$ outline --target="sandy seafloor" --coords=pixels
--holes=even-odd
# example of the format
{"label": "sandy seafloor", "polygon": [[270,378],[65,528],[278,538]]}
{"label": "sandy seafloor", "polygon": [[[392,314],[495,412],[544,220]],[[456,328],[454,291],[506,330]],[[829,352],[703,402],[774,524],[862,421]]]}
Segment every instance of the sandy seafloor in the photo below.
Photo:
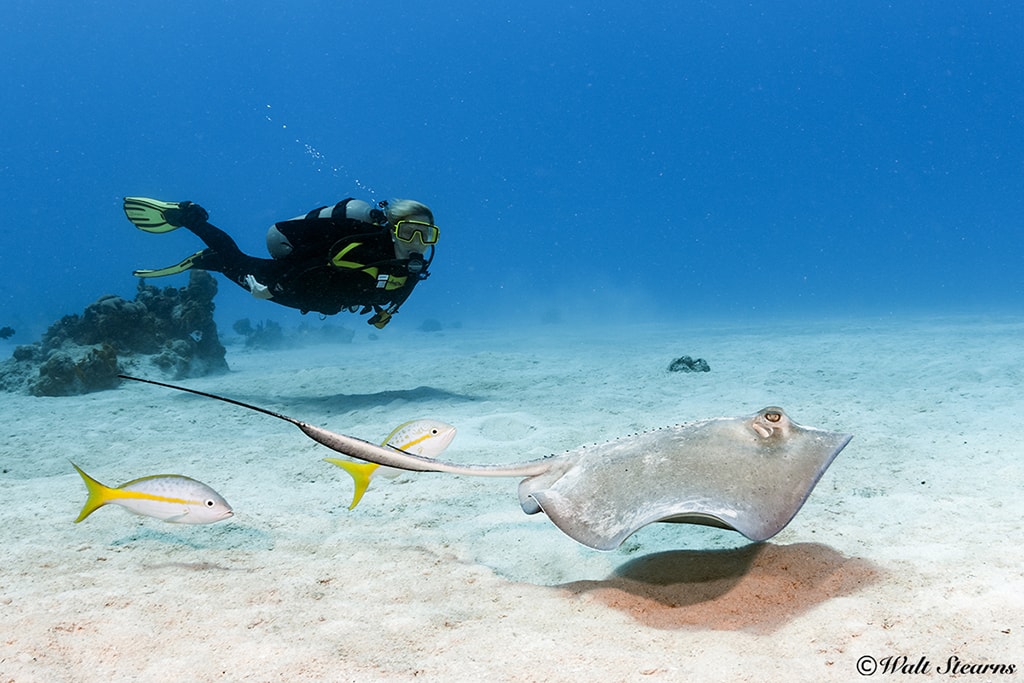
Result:
{"label": "sandy seafloor", "polygon": [[[3,395],[0,599],[0,683],[131,680],[246,681],[616,681],[859,680],[858,663],[905,655],[919,669],[913,680],[1011,680],[1024,678],[1024,447],[1024,317],[902,317],[740,325],[540,326],[528,329],[387,330],[374,341],[361,329],[352,343],[265,353],[230,347],[228,375],[185,381],[189,386],[261,405],[333,430],[377,441],[406,419],[435,416],[460,428],[444,458],[465,462],[515,462],[668,424],[782,406],[801,424],[856,434],[791,524],[771,541],[753,546],[735,532],[688,525],[657,525],[641,530],[615,552],[592,551],[565,536],[542,515],[526,516],[519,507],[515,481],[420,473],[375,480],[360,507],[349,512],[351,484],[344,472],[320,459],[333,454],[284,422],[221,403],[140,384],[72,399]],[[86,491],[68,459],[111,486],[145,475],[171,472],[192,476],[215,487],[235,507],[235,518],[210,526],[170,525],[110,506],[74,525]],[[951,674],[943,670],[951,656],[965,663],[1013,664],[1016,674]],[[667,373],[669,361],[684,354],[708,359],[710,374]],[[873,678],[906,680],[909,674],[877,674]]]}

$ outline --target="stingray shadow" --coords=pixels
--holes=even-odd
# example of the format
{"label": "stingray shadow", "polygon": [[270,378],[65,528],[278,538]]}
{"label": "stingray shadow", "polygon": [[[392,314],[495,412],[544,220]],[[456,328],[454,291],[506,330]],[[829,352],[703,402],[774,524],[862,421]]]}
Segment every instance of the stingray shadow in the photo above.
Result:
{"label": "stingray shadow", "polygon": [[881,572],[874,564],[859,558],[849,558],[825,545],[814,543],[783,545],[760,543],[734,549],[706,551],[682,550],[664,552],[637,558],[622,565],[607,579],[595,581],[577,581],[558,586],[574,594],[588,594],[598,601],[623,612],[645,625],[662,629],[694,628],[765,633],[773,632],[799,615],[831,599],[850,594],[878,580]]}
{"label": "stingray shadow", "polygon": [[346,394],[342,393],[322,396],[279,396],[277,400],[300,409],[309,408],[337,410],[356,410],[384,406],[396,401],[404,401],[412,403],[430,403],[443,401],[452,402],[468,402],[481,400],[477,397],[428,386],[420,386],[412,389],[394,389],[362,394]]}

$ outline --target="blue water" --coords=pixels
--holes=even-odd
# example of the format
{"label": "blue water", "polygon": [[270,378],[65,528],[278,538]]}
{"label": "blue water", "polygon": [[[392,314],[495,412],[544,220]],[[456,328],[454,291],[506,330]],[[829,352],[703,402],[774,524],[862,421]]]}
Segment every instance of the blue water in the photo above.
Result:
{"label": "blue water", "polygon": [[[0,33],[0,177],[5,201],[0,236],[0,324],[17,328],[16,343],[32,342],[48,324],[109,292],[134,297],[133,268],[165,266],[201,247],[186,231],[156,237],[136,231],[120,213],[123,194],[196,200],[251,253],[264,255],[263,234],[269,224],[345,197],[418,199],[432,206],[442,233],[431,279],[419,287],[400,314],[408,322],[430,317],[453,321],[532,319],[546,311],[624,319],[724,317],[737,319],[865,313],[1019,311],[1024,307],[1021,260],[1024,240],[1024,4],[1011,1],[806,3],[667,2],[656,3],[335,1],[127,3],[8,0]],[[222,280],[218,316],[303,322],[300,313],[257,300]],[[361,319],[342,316],[338,321],[365,329]],[[184,286],[184,275],[157,283]]]}

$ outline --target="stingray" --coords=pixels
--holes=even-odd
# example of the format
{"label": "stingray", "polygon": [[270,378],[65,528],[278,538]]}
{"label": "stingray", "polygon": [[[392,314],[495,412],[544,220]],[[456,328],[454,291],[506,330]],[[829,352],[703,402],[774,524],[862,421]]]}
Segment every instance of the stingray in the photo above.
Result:
{"label": "stingray", "polygon": [[768,407],[743,417],[716,418],[654,430],[603,443],[570,450],[562,454],[514,464],[458,464],[420,456],[329,431],[267,409],[193,389],[125,375],[121,377],[216,399],[288,421],[318,443],[353,458],[403,470],[491,477],[520,477],[519,501],[526,514],[544,513],[562,532],[582,544],[598,550],[614,550],[639,529],[656,522],[692,523],[734,530],[755,542],[766,540],[781,531],[796,515],[829,465],[853,436],[802,426],[791,420],[780,407]]}

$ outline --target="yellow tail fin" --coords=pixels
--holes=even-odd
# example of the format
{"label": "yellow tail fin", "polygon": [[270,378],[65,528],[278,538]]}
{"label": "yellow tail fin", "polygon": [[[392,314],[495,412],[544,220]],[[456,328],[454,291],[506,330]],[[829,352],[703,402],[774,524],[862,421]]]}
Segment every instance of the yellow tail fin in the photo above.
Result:
{"label": "yellow tail fin", "polygon": [[91,477],[75,464],[71,463],[81,476],[87,488],[87,499],[75,523],[79,523],[100,507],[106,504],[109,500],[107,493],[110,489],[101,483]]}
{"label": "yellow tail fin", "polygon": [[378,469],[379,465],[371,463],[360,463],[342,459],[332,458],[324,458],[325,461],[337,465],[347,472],[353,478],[354,484],[353,500],[349,508],[350,510],[355,508],[363,496],[369,484],[373,473]]}

